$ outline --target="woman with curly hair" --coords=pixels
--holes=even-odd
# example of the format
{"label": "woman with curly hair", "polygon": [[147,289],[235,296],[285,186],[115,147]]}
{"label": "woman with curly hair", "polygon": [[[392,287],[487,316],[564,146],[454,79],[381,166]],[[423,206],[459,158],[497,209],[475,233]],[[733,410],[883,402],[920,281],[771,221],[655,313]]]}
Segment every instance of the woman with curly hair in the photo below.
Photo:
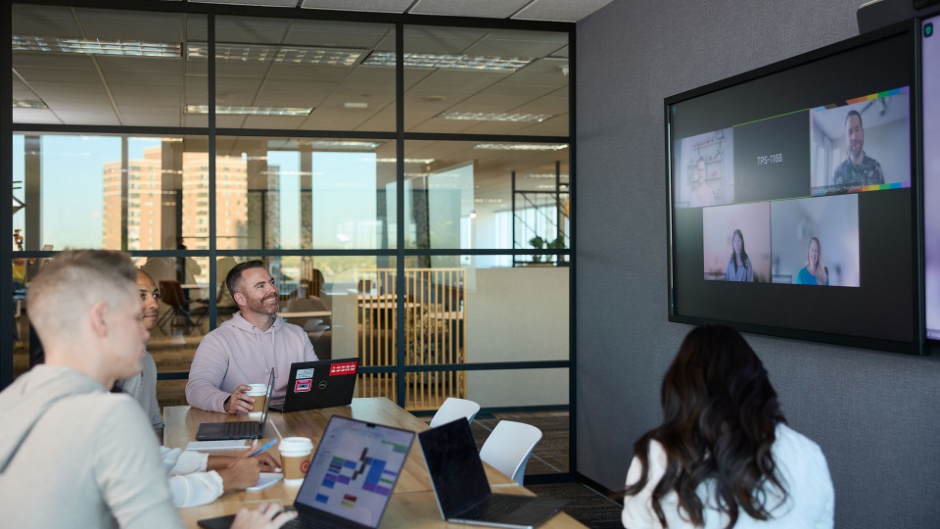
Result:
{"label": "woman with curly hair", "polygon": [[834,492],[825,457],[816,444],[787,426],[763,364],[740,334],[727,326],[699,326],[686,336],[662,383],[661,396],[664,422],[643,436],[634,444],[634,458],[627,475],[622,522],[627,529],[660,528],[833,528]]}

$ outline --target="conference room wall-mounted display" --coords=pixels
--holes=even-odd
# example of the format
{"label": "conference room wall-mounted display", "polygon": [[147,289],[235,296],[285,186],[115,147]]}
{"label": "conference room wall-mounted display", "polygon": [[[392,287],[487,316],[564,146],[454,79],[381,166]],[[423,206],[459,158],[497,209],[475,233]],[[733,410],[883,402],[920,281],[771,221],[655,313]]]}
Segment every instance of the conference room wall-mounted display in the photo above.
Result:
{"label": "conference room wall-mounted display", "polygon": [[924,289],[926,339],[933,345],[940,345],[940,206],[940,151],[937,147],[940,143],[940,37],[935,33],[940,27],[940,15],[936,15],[920,20],[919,31],[921,70],[921,101],[923,156],[923,182],[924,204],[923,212],[924,234]]}
{"label": "conference room wall-mounted display", "polygon": [[670,241],[669,320],[688,323],[727,322],[747,331],[908,353],[920,353],[922,340],[918,320],[917,204],[914,23],[904,23],[665,99]]}

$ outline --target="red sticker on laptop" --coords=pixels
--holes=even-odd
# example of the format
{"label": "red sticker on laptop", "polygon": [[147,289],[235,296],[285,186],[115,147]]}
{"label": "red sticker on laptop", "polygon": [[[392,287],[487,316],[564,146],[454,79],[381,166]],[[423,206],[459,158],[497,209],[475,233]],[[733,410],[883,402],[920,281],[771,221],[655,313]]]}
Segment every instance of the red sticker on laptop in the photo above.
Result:
{"label": "red sticker on laptop", "polygon": [[334,376],[355,375],[357,371],[357,366],[358,362],[353,361],[351,362],[341,362],[333,363],[331,366],[329,375]]}
{"label": "red sticker on laptop", "polygon": [[294,390],[295,393],[306,392],[310,392],[311,388],[312,380],[310,379],[305,379],[303,380],[296,380]]}

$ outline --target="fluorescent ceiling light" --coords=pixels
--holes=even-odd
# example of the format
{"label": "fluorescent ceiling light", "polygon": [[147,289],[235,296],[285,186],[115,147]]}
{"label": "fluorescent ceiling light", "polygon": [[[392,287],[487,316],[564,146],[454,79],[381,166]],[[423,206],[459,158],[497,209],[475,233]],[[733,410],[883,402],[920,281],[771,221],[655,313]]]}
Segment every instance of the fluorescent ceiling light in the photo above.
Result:
{"label": "fluorescent ceiling light", "polygon": [[[422,53],[405,53],[403,60],[405,67],[492,71],[513,72],[531,63],[535,59],[523,58],[512,58],[453,55]],[[396,52],[386,52],[374,51],[363,61],[362,65],[395,67],[396,63]]]}
{"label": "fluorescent ceiling light", "polygon": [[48,106],[41,100],[13,100],[13,108],[30,109],[48,109]]}
{"label": "fluorescent ceiling light", "polygon": [[16,35],[12,37],[12,51],[35,52],[71,53],[78,54],[141,57],[181,58],[181,43],[153,43],[153,42],[92,39]]}
{"label": "fluorescent ceiling light", "polygon": [[[531,173],[524,176],[527,178],[536,179],[556,179],[556,173]],[[568,174],[562,173],[559,175],[561,180],[568,180]]]}
{"label": "fluorescent ceiling light", "polygon": [[548,114],[520,114],[498,113],[468,112],[443,112],[434,117],[438,119],[466,121],[487,121],[510,122],[541,122],[555,116]]}
{"label": "fluorescent ceiling light", "polygon": [[383,144],[380,142],[357,141],[343,140],[339,141],[325,140],[317,140],[309,142],[310,146],[316,149],[338,149],[361,150],[363,149],[374,150]]}
{"label": "fluorescent ceiling light", "polygon": [[[308,116],[312,111],[314,107],[262,107],[230,106],[216,106],[216,115],[253,115],[276,116]],[[208,114],[209,110],[208,105],[187,105],[185,109],[185,114]]]}
{"label": "fluorescent ceiling light", "polygon": [[[407,164],[423,164],[427,165],[432,163],[436,160],[432,158],[417,159],[411,158],[405,158],[404,161]],[[395,163],[397,160],[394,158],[379,158],[375,161],[378,163]]]}
{"label": "fluorescent ceiling light", "polygon": [[566,149],[569,144],[533,144],[511,143],[485,143],[475,145],[473,149],[488,150],[499,150],[522,151],[556,151]]}
{"label": "fluorescent ceiling light", "polygon": [[[357,49],[319,47],[224,43],[217,43],[215,49],[215,56],[217,61],[229,61],[251,63],[266,63],[271,62],[285,64],[322,65],[341,66],[347,67],[353,66],[366,54],[367,50]],[[206,60],[208,56],[208,43],[188,43],[187,48],[187,57],[191,60]]]}

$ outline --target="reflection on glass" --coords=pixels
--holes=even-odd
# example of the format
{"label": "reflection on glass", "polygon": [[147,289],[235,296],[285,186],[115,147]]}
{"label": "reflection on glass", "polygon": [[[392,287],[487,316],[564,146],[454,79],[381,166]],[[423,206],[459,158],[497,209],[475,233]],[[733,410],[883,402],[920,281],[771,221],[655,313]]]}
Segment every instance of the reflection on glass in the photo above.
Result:
{"label": "reflection on glass", "polygon": [[[568,33],[405,25],[404,33],[405,99],[405,131],[416,132],[541,135],[564,136],[568,134]],[[364,64],[393,65],[395,59],[373,52]]]}
{"label": "reflection on glass", "polygon": [[183,44],[196,33],[205,33],[206,19],[204,15],[77,8],[13,3],[11,17],[13,82],[13,120],[18,123],[126,126],[206,126],[207,116],[184,114],[186,105],[203,105],[207,104],[206,63],[186,61],[182,55]]}
{"label": "reflection on glass", "polygon": [[[406,145],[404,198],[406,227],[405,236],[406,249],[488,249],[563,250],[569,247],[568,209],[568,153],[566,145],[550,150],[538,150],[533,147],[547,144],[505,143],[491,149],[477,142],[409,141]],[[513,260],[492,260],[492,266],[509,266]],[[394,196],[395,184],[389,182],[387,196]]]}
{"label": "reflection on glass", "polygon": [[60,250],[66,248],[99,248],[134,251],[140,250],[183,249],[188,244],[194,249],[208,249],[208,173],[205,139],[200,137],[169,138],[132,136],[44,135],[18,135],[14,136],[14,196],[22,206],[14,213],[13,224],[24,250]]}
{"label": "reflection on glass", "polygon": [[[232,153],[217,159],[217,243],[219,249],[251,249],[256,248],[357,250],[387,248],[395,236],[387,231],[395,210],[388,211],[389,203],[394,204],[394,194],[390,198],[381,182],[394,181],[394,164],[386,153],[394,153],[394,142],[355,140],[326,140],[250,138],[221,138],[219,151]],[[185,236],[193,239],[198,249],[207,227],[198,224],[184,230]],[[190,192],[201,194],[206,192],[200,187]]]}
{"label": "reflection on glass", "polygon": [[[373,51],[390,53],[394,57],[395,30],[393,25],[334,21],[221,16],[216,19],[217,124],[221,127],[267,129],[314,129],[390,131],[395,129],[395,67],[364,66],[362,60]],[[205,42],[191,42],[186,52],[190,64],[206,64],[207,48]],[[191,112],[206,112],[194,107]]]}

